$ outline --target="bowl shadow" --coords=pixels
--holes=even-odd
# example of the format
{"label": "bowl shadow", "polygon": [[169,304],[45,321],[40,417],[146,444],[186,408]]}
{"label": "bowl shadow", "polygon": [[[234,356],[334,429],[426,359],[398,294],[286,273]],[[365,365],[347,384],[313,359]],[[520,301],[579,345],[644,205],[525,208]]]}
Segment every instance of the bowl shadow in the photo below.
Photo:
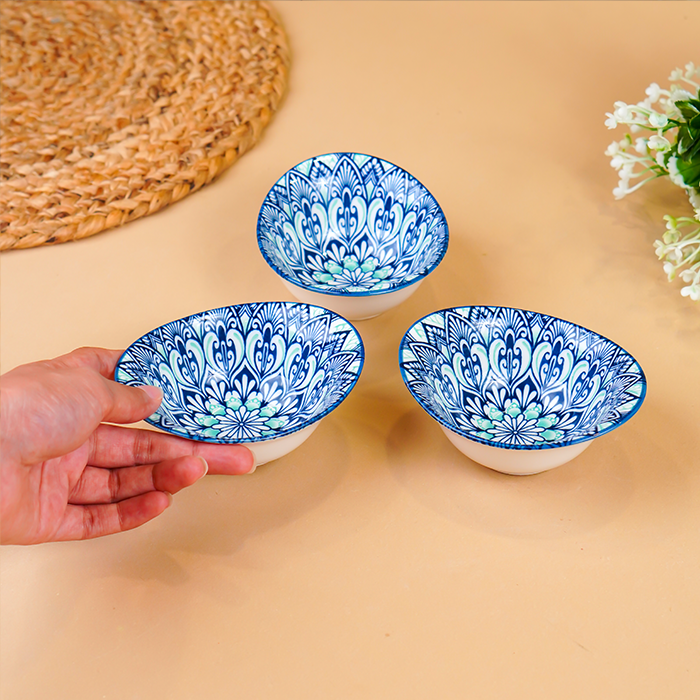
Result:
{"label": "bowl shadow", "polygon": [[635,489],[635,480],[629,457],[620,444],[594,444],[572,462],[543,473],[529,476],[512,476],[500,473],[475,463],[456,449],[445,437],[437,423],[417,407],[403,414],[388,436],[387,449],[390,469],[398,482],[425,506],[449,520],[478,531],[516,539],[546,539],[572,537],[601,527],[618,517],[630,505]]}

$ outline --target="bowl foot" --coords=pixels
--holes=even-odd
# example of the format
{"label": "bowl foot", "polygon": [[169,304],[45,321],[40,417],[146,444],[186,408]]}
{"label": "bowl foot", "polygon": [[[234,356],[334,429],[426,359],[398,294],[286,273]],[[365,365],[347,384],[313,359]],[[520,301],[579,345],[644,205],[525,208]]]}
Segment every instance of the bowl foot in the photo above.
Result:
{"label": "bowl foot", "polygon": [[567,446],[544,449],[511,449],[489,446],[468,439],[442,426],[442,430],[455,447],[472,460],[491,469],[508,475],[525,476],[544,472],[562,465],[572,460],[581,453],[591,444],[592,440]]}

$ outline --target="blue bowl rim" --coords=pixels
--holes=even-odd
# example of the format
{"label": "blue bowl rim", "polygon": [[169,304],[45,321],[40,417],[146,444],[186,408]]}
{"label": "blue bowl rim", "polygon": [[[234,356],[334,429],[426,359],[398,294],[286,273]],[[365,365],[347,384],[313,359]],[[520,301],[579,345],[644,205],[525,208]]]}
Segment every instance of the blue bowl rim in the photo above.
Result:
{"label": "blue bowl rim", "polygon": [[262,304],[282,304],[286,306],[304,306],[308,308],[317,308],[344,321],[356,335],[359,341],[358,354],[360,363],[355,378],[347,387],[345,393],[323,412],[290,429],[282,430],[271,438],[265,439],[216,439],[198,435],[184,430],[177,430],[166,428],[149,417],[143,420],[151,425],[166,433],[198,442],[202,442],[214,444],[254,444],[267,442],[296,433],[316,423],[333,411],[347,398],[354,388],[363,370],[365,359],[365,352],[364,343],[358,330],[353,324],[340,314],[324,307],[299,301],[265,301],[261,302],[247,302],[239,304],[234,304],[202,311],[169,321],[154,328],[133,341],[122,354],[117,362],[114,372],[114,380],[120,383],[124,383],[117,379],[117,372],[129,350],[137,343],[153,333],[170,324],[180,321],[187,322],[193,319],[225,309],[243,307]]}
{"label": "blue bowl rim", "polygon": [[[492,447],[504,449],[511,451],[533,451],[560,448],[587,442],[612,431],[625,423],[634,416],[641,407],[646,396],[647,386],[646,376],[638,360],[624,348],[609,338],[586,327],[556,316],[514,307],[491,305],[467,305],[448,307],[432,311],[414,322],[403,335],[399,347],[399,366],[403,382],[407,389],[422,409],[441,425],[452,432],[468,440]],[[456,426],[449,425],[418,397],[411,388],[402,363],[402,357],[409,333],[419,324],[428,318],[436,314],[443,314],[450,311],[479,308],[493,310],[511,310],[534,314],[538,316],[563,322],[592,334],[615,345],[631,358],[639,369],[640,380],[642,387],[640,394],[634,407],[618,421],[604,429],[584,437],[568,440],[564,439],[554,442],[532,445],[514,445],[486,439],[470,434]]]}
{"label": "blue bowl rim", "polygon": [[[285,171],[270,188],[264,198],[259,211],[256,227],[256,236],[259,250],[267,263],[282,279],[301,289],[324,295],[338,297],[358,298],[388,294],[411,286],[420,282],[435,270],[445,257],[449,246],[449,224],[442,208],[432,192],[417,178],[402,167],[386,159],[369,154],[352,151],[338,151],[319,154],[306,158]],[[278,267],[266,254],[261,244],[261,214],[270,193],[274,187],[284,179],[289,172],[297,169],[302,165],[312,160],[329,156],[344,156],[342,155],[367,157],[382,161],[404,172],[420,184],[433,199],[443,219],[446,233],[444,245],[436,261],[420,275],[410,281],[394,285],[388,289],[376,290],[369,290],[365,292],[353,292],[338,290],[332,290],[319,286],[307,286],[300,284],[299,280],[293,279],[283,270]]]}

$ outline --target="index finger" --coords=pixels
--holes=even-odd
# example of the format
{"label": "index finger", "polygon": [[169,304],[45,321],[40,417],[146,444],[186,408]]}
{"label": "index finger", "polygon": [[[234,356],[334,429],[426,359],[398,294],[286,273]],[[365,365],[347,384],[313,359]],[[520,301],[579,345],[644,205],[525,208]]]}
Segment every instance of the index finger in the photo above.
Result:
{"label": "index finger", "polygon": [[103,376],[108,379],[113,379],[116,365],[124,350],[120,350],[91,347],[83,347],[49,361],[59,367],[74,368],[89,368],[94,370]]}

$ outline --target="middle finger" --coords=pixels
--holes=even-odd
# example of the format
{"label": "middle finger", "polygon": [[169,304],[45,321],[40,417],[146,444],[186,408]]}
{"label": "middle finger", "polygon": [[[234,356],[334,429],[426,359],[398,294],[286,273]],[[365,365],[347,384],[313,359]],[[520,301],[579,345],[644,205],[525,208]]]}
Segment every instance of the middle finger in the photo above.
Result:
{"label": "middle finger", "polygon": [[75,505],[102,504],[116,502],[151,491],[162,491],[173,494],[193,484],[205,475],[208,469],[206,461],[202,457],[184,456],[154,464],[116,468],[86,467],[69,496],[69,503]]}

